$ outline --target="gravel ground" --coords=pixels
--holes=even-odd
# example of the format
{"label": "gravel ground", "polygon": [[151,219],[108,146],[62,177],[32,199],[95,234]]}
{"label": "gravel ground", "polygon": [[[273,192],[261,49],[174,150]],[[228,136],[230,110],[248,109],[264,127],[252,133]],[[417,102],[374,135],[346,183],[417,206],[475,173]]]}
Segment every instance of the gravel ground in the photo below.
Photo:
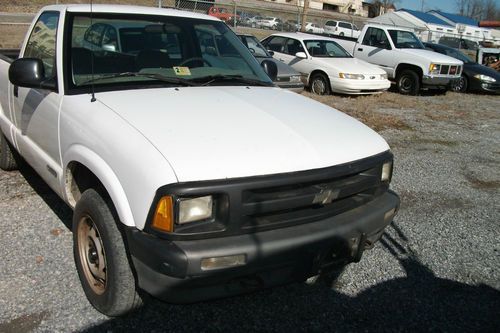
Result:
{"label": "gravel ground", "polygon": [[95,311],[87,302],[79,283],[72,256],[72,235],[68,228],[72,213],[29,167],[23,167],[21,172],[0,172],[0,304],[0,332],[34,332],[209,331],[427,331],[500,331],[500,227],[500,168],[500,97],[450,94],[439,96],[406,97],[387,93],[380,96],[361,98],[329,97],[320,100],[350,113],[357,113],[356,106],[381,117],[394,117],[405,123],[404,127],[396,126],[383,129],[381,133],[391,144],[395,157],[393,188],[401,195],[402,205],[398,216],[377,245],[365,254],[360,263],[351,265],[333,288],[296,284],[242,296],[191,305],[172,305],[152,300],[136,313],[120,319],[109,319]]}

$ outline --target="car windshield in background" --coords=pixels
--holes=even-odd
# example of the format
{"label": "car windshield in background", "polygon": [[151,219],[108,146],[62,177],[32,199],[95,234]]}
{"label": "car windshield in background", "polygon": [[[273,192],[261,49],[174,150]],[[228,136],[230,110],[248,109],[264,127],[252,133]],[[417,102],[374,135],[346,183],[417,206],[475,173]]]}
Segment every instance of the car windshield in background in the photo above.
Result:
{"label": "car windshield in background", "polygon": [[425,48],[420,40],[411,32],[399,30],[388,30],[392,41],[396,48],[400,49],[405,48],[423,49]]}
{"label": "car windshield in background", "polygon": [[255,37],[251,36],[245,36],[245,40],[248,48],[252,52],[255,57],[271,57],[271,55],[267,52],[265,48]]}
{"label": "car windshield in background", "polygon": [[467,63],[472,63],[473,61],[461,52],[457,50],[450,49],[446,49],[445,52],[445,54],[452,57],[462,61],[462,62]]}
{"label": "car windshield in background", "polygon": [[304,42],[309,53],[313,57],[338,58],[349,58],[352,56],[338,44],[336,42],[325,40],[306,40]]}
{"label": "car windshield in background", "polygon": [[[228,85],[253,83],[267,85],[272,83],[261,67],[257,64],[248,49],[242,45],[238,38],[223,22],[217,21],[163,16],[121,16],[114,14],[95,14],[91,21],[87,14],[74,14],[71,18],[71,46],[69,63],[71,71],[70,87],[74,88],[86,86],[91,82],[95,85],[135,85],[144,86],[152,84],[187,86],[205,84],[204,78],[211,84]],[[213,80],[223,76],[224,79]]]}

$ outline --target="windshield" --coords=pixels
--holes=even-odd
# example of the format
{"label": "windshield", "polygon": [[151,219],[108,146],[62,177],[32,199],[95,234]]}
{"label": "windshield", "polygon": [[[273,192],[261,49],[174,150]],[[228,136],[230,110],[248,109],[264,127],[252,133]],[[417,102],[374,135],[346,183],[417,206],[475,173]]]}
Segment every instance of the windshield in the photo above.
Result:
{"label": "windshield", "polygon": [[425,48],[420,40],[411,32],[399,30],[388,30],[391,39],[396,48],[408,48],[423,49]]}
{"label": "windshield", "polygon": [[239,36],[242,41],[248,48],[255,57],[265,57],[267,58],[272,56],[266,51],[266,50],[264,46],[258,41],[256,37],[252,36]]}
{"label": "windshield", "polygon": [[351,55],[338,44],[334,41],[322,40],[306,40],[304,42],[309,53],[313,57],[338,58],[351,58]]}
{"label": "windshield", "polygon": [[[70,17],[70,30],[71,46],[68,65],[70,69],[69,84],[71,88],[87,86],[91,82],[97,87],[101,85],[123,86],[172,85],[191,85],[190,82],[195,82],[199,85],[205,84],[203,77],[212,84],[224,85],[247,84],[252,81],[258,84],[273,84],[248,49],[241,43],[236,35],[222,22],[218,21],[162,16],[99,14],[94,13],[92,20],[87,14],[76,14]],[[215,76],[225,76],[224,80],[214,80]]]}
{"label": "windshield", "polygon": [[449,49],[445,49],[445,54],[452,57],[462,61],[462,62],[467,63],[472,63],[473,61],[461,52],[457,50]]}

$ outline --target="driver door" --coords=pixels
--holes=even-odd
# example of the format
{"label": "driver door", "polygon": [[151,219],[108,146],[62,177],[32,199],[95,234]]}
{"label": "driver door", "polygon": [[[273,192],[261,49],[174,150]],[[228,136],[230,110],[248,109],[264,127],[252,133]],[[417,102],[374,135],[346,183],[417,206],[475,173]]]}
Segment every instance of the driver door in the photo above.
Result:
{"label": "driver door", "polygon": [[369,27],[366,32],[361,45],[357,44],[354,52],[357,58],[361,59],[378,66],[386,71],[390,77],[393,75],[394,67],[394,52],[391,51],[392,47],[389,38],[383,29]]}

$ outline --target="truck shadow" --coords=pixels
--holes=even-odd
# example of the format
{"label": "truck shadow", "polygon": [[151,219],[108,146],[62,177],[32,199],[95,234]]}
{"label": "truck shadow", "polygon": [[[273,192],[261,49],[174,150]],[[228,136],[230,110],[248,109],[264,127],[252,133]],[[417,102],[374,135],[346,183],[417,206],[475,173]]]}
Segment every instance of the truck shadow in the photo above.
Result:
{"label": "truck shadow", "polygon": [[18,164],[20,174],[24,177],[27,182],[37,194],[57,216],[70,232],[72,229],[72,210],[44,181],[25,161],[17,157],[16,160]]}
{"label": "truck shadow", "polygon": [[347,295],[325,286],[308,286],[304,284],[297,284],[263,291],[248,295],[190,305],[171,305],[155,300],[150,300],[137,312],[122,318],[114,318],[95,326],[87,328],[82,332],[137,331],[318,331],[326,332],[335,331],[419,331],[423,330],[444,331],[485,331],[498,332],[500,328],[500,292],[486,285],[470,285],[439,277],[422,263],[407,244],[407,238],[398,226],[393,223],[390,230],[382,236],[380,245],[398,261],[407,276],[392,279],[378,284],[353,296]]}

